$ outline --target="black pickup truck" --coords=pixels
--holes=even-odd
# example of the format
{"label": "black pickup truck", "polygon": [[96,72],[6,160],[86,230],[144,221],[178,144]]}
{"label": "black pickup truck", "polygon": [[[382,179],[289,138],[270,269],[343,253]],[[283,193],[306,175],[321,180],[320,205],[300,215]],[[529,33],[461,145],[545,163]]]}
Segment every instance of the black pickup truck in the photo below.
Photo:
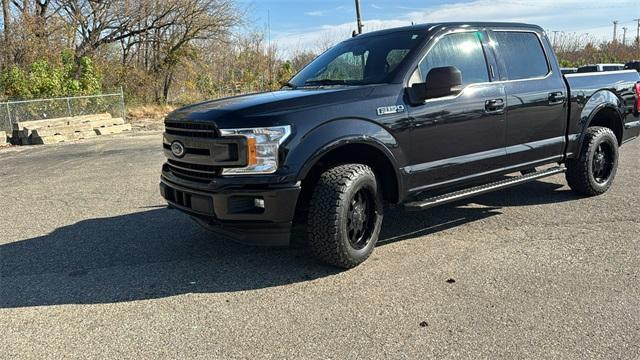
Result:
{"label": "black pickup truck", "polygon": [[[240,96],[194,104],[170,113],[165,120],[164,149],[168,159],[162,170],[160,191],[171,207],[184,211],[205,228],[246,243],[265,245],[287,245],[302,238],[321,261],[349,269],[364,261],[374,249],[382,223],[384,204],[398,204],[409,210],[420,210],[564,172],[572,190],[587,197],[605,193],[611,185],[617,171],[619,146],[640,135],[640,75],[635,71],[562,75],[546,34],[539,26],[510,23],[434,23],[373,32],[348,39],[322,54],[291,79],[280,91]],[[303,229],[300,235],[291,229]]]}

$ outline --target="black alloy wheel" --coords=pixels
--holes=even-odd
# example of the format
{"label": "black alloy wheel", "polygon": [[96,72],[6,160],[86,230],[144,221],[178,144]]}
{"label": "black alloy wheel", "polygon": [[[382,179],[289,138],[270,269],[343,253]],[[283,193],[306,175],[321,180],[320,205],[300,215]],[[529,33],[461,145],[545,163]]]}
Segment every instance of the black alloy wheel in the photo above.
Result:
{"label": "black alloy wheel", "polygon": [[321,174],[313,189],[309,205],[308,222],[308,234],[310,249],[317,258],[326,263],[343,268],[353,268],[366,260],[374,250],[380,231],[383,218],[383,202],[381,188],[374,172],[369,166],[362,164],[343,164],[328,169]]}
{"label": "black alloy wheel", "polygon": [[354,249],[359,250],[363,249],[368,243],[371,238],[371,234],[373,230],[375,218],[375,213],[373,196],[368,189],[364,188],[358,191],[353,197],[350,202],[347,217],[346,229],[349,242]]}
{"label": "black alloy wheel", "polygon": [[600,184],[604,184],[609,181],[611,176],[615,161],[614,156],[614,152],[611,148],[611,145],[607,143],[600,143],[595,152],[594,153],[592,164],[592,171],[594,180]]}
{"label": "black alloy wheel", "polygon": [[604,194],[612,185],[617,171],[619,151],[618,150],[619,142],[615,134],[610,128],[602,127],[589,127],[585,132],[584,139],[580,150],[579,157],[567,160],[566,164],[567,170],[566,175],[567,181],[572,190],[581,195],[592,196]]}

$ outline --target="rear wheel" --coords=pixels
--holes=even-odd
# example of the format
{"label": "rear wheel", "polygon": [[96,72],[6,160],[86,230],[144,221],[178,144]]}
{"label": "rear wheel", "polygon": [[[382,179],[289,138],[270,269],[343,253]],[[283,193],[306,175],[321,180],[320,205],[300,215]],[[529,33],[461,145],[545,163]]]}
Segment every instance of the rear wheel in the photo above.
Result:
{"label": "rear wheel", "polygon": [[360,164],[346,164],[331,168],[322,174],[313,191],[309,207],[308,225],[309,229],[309,245],[315,256],[324,262],[343,268],[352,268],[366,260],[372,252],[378,239],[383,217],[383,210],[381,194],[375,175],[370,167]]}
{"label": "rear wheel", "polygon": [[567,170],[566,177],[569,185],[573,191],[582,195],[593,196],[603,194],[611,187],[617,171],[618,161],[618,144],[616,136],[611,129],[602,127],[589,127],[586,132],[581,151],[580,159],[570,159],[567,163]]}

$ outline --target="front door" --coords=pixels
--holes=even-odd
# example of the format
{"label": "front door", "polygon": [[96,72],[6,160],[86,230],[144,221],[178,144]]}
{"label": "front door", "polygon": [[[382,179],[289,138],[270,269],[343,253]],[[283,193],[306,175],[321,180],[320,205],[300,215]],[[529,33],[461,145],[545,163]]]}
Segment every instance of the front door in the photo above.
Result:
{"label": "front door", "polygon": [[414,81],[424,81],[430,69],[446,66],[455,66],[462,73],[463,91],[458,95],[426,100],[422,105],[409,107],[409,115],[413,125],[411,138],[412,142],[410,165],[406,170],[409,174],[409,187],[412,192],[431,189],[474,178],[502,167],[505,154],[505,135],[506,129],[504,109],[506,102],[504,85],[492,82],[494,61],[492,54],[486,52],[486,33],[477,31],[447,33],[430,47],[414,75]]}

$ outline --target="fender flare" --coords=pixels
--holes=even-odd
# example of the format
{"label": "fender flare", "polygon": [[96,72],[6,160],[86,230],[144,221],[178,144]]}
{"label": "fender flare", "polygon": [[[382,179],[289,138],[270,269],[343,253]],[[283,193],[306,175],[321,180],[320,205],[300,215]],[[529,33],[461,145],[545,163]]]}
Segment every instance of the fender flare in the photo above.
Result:
{"label": "fender flare", "polygon": [[[608,90],[599,90],[592,95],[585,105],[581,112],[579,121],[580,131],[578,141],[576,157],[579,157],[582,149],[585,134],[587,129],[590,127],[594,120],[602,111],[609,110],[616,114],[616,121],[619,125],[622,132],[624,131],[623,117],[621,113],[622,102],[614,93]],[[619,141],[623,138],[623,133],[621,133]]]}
{"label": "fender flare", "polygon": [[382,153],[394,170],[399,199],[403,197],[404,181],[400,169],[405,160],[404,152],[396,138],[386,129],[378,124],[367,120],[359,119],[338,119],[321,125],[312,129],[303,136],[292,152],[287,157],[287,162],[301,164],[296,175],[296,180],[303,180],[322,157],[332,151],[344,146],[356,144],[370,146]]}

